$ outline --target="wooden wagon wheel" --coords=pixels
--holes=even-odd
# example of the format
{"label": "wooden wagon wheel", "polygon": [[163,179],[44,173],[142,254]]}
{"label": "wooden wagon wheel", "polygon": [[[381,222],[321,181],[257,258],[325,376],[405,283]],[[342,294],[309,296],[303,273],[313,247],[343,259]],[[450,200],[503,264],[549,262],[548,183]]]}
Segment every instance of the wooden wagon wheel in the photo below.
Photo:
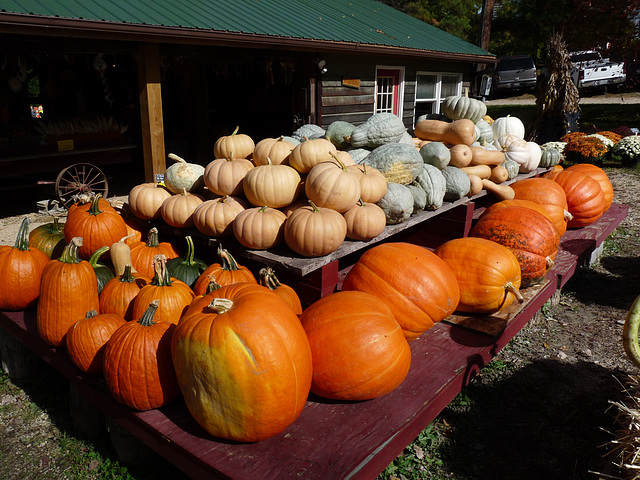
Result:
{"label": "wooden wagon wheel", "polygon": [[62,205],[66,208],[70,206],[79,194],[100,194],[105,199],[108,194],[108,184],[106,176],[99,168],[94,165],[87,163],[79,163],[70,166],[62,170],[59,174],[56,180],[55,185],[56,194]]}

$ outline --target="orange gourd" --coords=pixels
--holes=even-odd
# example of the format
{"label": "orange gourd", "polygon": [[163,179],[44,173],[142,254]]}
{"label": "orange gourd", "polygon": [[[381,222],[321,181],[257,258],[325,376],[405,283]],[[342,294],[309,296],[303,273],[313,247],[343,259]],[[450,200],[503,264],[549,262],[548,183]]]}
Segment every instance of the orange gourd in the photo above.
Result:
{"label": "orange gourd", "polygon": [[278,435],[296,420],[305,406],[312,379],[312,358],[308,340],[298,318],[282,299],[265,287],[255,284],[240,283],[224,286],[194,301],[202,308],[194,309],[180,321],[173,335],[171,349],[176,374],[187,408],[198,424],[215,437],[244,442],[255,442]]}
{"label": "orange gourd", "polygon": [[598,181],[587,175],[579,171],[572,171],[565,169],[556,176],[555,181],[562,187],[565,192],[567,200],[567,209],[572,216],[571,220],[567,223],[568,228],[580,228],[591,224],[598,220],[603,214],[605,207],[605,197]]}
{"label": "orange gourd", "polygon": [[46,253],[36,248],[29,248],[29,228],[30,220],[26,216],[22,221],[13,247],[5,245],[0,246],[0,310],[15,311],[28,309],[34,306],[40,294],[40,287],[43,270],[50,260]]}
{"label": "orange gourd", "polygon": [[457,280],[450,268],[436,255],[424,247],[403,242],[391,242],[378,245],[366,251],[349,271],[342,286],[342,290],[356,290],[369,292],[382,300],[391,308],[408,341],[414,340],[436,323],[442,320],[455,311],[460,298],[460,292]]}
{"label": "orange gourd", "polygon": [[470,232],[470,236],[484,238],[498,243],[510,249],[515,255],[521,267],[521,286],[525,287],[540,283],[553,263],[560,243],[560,238],[557,230],[549,219],[539,212],[526,207],[512,206],[484,212],[478,219]]}
{"label": "orange gourd", "polygon": [[456,310],[463,312],[489,314],[502,310],[516,301],[522,303],[524,299],[519,291],[521,283],[521,269],[517,258],[508,248],[495,242],[481,238],[465,237],[447,241],[435,249],[434,253],[445,262],[456,276],[460,290],[460,301]]}
{"label": "orange gourd", "polygon": [[604,211],[607,211],[610,207],[613,201],[614,195],[613,187],[609,178],[605,171],[601,168],[592,164],[575,164],[566,168],[567,171],[579,171],[591,177],[599,183],[604,195],[605,200]]}
{"label": "orange gourd", "polygon": [[358,401],[380,397],[393,391],[403,382],[409,370],[411,362],[411,350],[401,328],[389,307],[381,299],[367,292],[353,291],[340,291],[321,298],[305,309],[300,320],[309,340],[313,361],[313,378],[311,390],[314,394],[331,399]]}
{"label": "orange gourd", "polygon": [[515,199],[520,200],[527,200],[537,203],[545,209],[549,218],[557,229],[560,236],[564,235],[566,231],[568,222],[572,217],[568,210],[566,195],[563,188],[554,181],[547,178],[529,178],[516,181],[510,185],[515,193]]}

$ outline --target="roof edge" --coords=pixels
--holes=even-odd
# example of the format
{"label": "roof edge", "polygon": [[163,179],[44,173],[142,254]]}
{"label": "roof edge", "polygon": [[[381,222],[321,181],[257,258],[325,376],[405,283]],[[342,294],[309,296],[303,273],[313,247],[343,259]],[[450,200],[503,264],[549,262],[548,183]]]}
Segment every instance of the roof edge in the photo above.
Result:
{"label": "roof edge", "polygon": [[371,54],[388,54],[455,61],[487,63],[497,63],[497,58],[494,54],[479,55],[406,48],[383,45],[331,41],[314,39],[254,34],[240,32],[135,24],[44,16],[40,16],[0,12],[0,33],[96,39],[101,40],[113,40],[116,33],[118,41],[129,41],[143,43],[164,43],[210,45],[235,47],[270,48],[319,51],[349,52]]}

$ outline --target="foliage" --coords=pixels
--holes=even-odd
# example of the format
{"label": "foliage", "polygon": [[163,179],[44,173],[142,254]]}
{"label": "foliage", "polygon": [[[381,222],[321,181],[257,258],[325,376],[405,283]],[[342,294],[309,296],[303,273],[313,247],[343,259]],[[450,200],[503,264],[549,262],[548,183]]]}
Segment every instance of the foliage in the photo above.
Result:
{"label": "foliage", "polygon": [[640,159],[640,136],[628,136],[621,139],[612,149],[612,154],[614,157],[618,157],[623,164],[636,164]]}
{"label": "foliage", "polygon": [[586,135],[575,136],[567,141],[567,143],[564,149],[564,153],[569,161],[576,163],[596,163],[602,160],[605,154],[608,152],[609,148],[603,141],[595,137]]}

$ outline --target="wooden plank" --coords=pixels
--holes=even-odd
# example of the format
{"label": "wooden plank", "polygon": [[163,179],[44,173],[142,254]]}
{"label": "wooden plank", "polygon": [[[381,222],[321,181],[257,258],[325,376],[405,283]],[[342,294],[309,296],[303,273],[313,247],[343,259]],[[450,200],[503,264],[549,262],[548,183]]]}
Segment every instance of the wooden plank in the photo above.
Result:
{"label": "wooden plank", "polygon": [[323,91],[323,96],[321,100],[323,108],[331,106],[343,106],[366,105],[374,105],[374,95],[354,95],[352,92],[352,95],[334,96],[326,96]]}
{"label": "wooden plank", "polygon": [[164,174],[166,167],[161,89],[160,64],[158,45],[144,45],[140,47],[138,59],[139,88],[140,92],[139,96],[141,115],[141,133],[144,159],[145,177],[145,182],[151,182],[155,180],[157,174]]}

